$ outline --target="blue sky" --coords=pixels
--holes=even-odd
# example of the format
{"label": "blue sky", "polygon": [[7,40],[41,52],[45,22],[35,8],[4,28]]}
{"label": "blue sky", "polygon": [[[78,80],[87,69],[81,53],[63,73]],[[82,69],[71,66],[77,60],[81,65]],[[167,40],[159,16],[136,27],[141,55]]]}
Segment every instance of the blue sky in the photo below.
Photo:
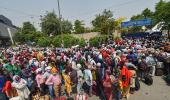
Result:
{"label": "blue sky", "polygon": [[[159,0],[60,0],[60,2],[62,17],[65,19],[67,19],[73,22],[76,19],[83,20],[86,25],[87,26],[91,26],[90,24],[91,20],[95,18],[95,15],[100,13],[105,9],[109,9],[114,12],[113,13],[115,18],[124,17],[128,18],[126,19],[128,20],[131,16],[139,13],[146,8],[151,8],[149,9],[154,10],[154,7],[157,2],[159,2]],[[0,14],[4,15],[12,20],[13,24],[17,26],[22,26],[22,23],[25,21],[31,21],[38,29],[39,27],[40,20],[40,15],[46,15],[44,14],[48,11],[53,11],[53,10],[58,14],[57,0],[0,0]],[[168,1],[170,0],[166,0],[164,1]]]}

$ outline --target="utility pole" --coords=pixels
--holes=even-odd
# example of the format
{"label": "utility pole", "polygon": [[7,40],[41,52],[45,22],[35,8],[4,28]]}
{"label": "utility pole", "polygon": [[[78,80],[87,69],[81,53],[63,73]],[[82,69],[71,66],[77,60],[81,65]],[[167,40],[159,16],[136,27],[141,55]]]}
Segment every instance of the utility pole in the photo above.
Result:
{"label": "utility pole", "polygon": [[64,47],[63,32],[62,31],[62,16],[60,12],[60,4],[59,0],[57,0],[58,4],[58,10],[60,23],[60,30],[61,34],[62,42],[61,46]]}
{"label": "utility pole", "polygon": [[14,45],[13,37],[12,36],[10,28],[7,28],[8,33],[11,41],[12,45]]}

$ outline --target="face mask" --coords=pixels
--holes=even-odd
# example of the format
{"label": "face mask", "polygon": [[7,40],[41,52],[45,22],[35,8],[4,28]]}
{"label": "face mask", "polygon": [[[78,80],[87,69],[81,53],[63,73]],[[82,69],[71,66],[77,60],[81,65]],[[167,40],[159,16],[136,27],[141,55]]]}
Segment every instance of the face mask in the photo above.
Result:
{"label": "face mask", "polygon": [[16,77],[15,80],[18,81],[20,80],[20,77]]}

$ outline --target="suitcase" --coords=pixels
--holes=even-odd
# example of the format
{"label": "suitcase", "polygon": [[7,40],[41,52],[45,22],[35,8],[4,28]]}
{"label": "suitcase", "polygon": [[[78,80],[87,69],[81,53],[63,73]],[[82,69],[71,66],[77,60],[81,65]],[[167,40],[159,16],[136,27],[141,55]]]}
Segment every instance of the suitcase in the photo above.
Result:
{"label": "suitcase", "polygon": [[162,68],[157,68],[155,73],[157,77],[158,76],[162,76],[164,73]]}
{"label": "suitcase", "polygon": [[151,76],[150,75],[146,75],[144,78],[144,83],[150,86],[151,85],[153,84],[153,80]]}

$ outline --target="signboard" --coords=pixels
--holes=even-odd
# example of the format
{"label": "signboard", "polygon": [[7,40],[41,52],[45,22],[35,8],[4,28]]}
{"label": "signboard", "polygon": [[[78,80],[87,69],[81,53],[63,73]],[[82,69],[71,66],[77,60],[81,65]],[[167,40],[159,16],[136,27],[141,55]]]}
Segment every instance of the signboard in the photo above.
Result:
{"label": "signboard", "polygon": [[134,26],[140,26],[151,25],[152,21],[151,19],[142,19],[144,20],[139,20],[131,21],[123,22],[121,23],[121,27],[125,27]]}

